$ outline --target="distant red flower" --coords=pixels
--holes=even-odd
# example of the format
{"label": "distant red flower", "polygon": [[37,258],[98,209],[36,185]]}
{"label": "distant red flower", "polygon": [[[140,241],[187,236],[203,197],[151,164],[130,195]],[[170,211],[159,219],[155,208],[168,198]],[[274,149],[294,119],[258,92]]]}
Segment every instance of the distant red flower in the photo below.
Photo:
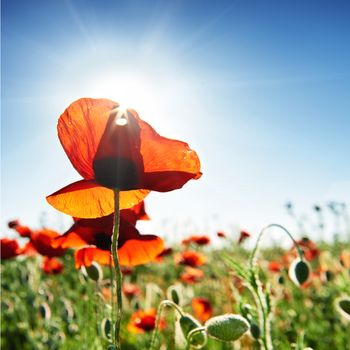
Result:
{"label": "distant red flower", "polygon": [[13,229],[17,226],[19,225],[19,220],[12,220],[8,222],[8,227],[12,229]]}
{"label": "distant red flower", "polygon": [[201,270],[200,269],[187,266],[186,265],[185,270],[181,275],[180,278],[183,283],[189,284],[193,284],[199,281],[203,278],[204,278],[204,272]]}
{"label": "distant red flower", "polygon": [[304,254],[306,260],[311,261],[317,258],[320,254],[320,252],[316,245],[313,241],[306,237],[305,237],[298,241],[297,242],[299,246],[303,250]]}
{"label": "distant red flower", "polygon": [[217,237],[222,238],[226,238],[226,234],[224,232],[220,231],[217,232]]}
{"label": "distant red flower", "polygon": [[32,232],[30,239],[31,243],[38,253],[44,256],[52,258],[53,257],[58,257],[63,255],[65,251],[65,247],[55,247],[52,245],[55,238],[60,236],[58,232],[48,229],[44,229]]}
{"label": "distant red flower", "polygon": [[58,136],[65,151],[72,164],[84,179],[67,186],[47,197],[47,201],[55,208],[71,216],[83,218],[93,218],[106,216],[114,212],[114,195],[112,189],[117,188],[121,190],[120,197],[120,209],[130,208],[140,202],[151,190],[165,192],[180,188],[191,179],[197,179],[201,176],[200,169],[200,162],[195,151],[191,150],[187,144],[183,142],[162,137],[148,124],[139,118],[137,112],[131,109],[124,111],[118,110],[119,104],[107,99],[100,99],[82,98],[71,104],[60,117],[58,123]]}
{"label": "distant red flower", "polygon": [[198,245],[206,245],[210,243],[210,238],[207,236],[203,235],[201,236],[193,235],[182,241],[183,244],[187,244],[194,243]]}
{"label": "distant red flower", "polygon": [[210,302],[207,298],[197,297],[192,299],[192,307],[194,311],[196,318],[202,322],[204,322],[211,318],[213,314],[213,311],[212,306]]}
{"label": "distant red flower", "polygon": [[140,294],[141,291],[139,287],[136,285],[132,283],[124,283],[122,289],[124,295],[129,299],[131,299],[136,296]]}
{"label": "distant red flower", "polygon": [[340,259],[339,257],[341,263],[344,267],[349,269],[350,267],[350,250],[343,250],[340,255]]}
{"label": "distant red flower", "polygon": [[240,235],[238,240],[238,244],[242,244],[245,240],[251,236],[250,233],[249,233],[246,231],[242,230],[241,232],[240,230]]}
{"label": "distant red flower", "polygon": [[269,271],[274,272],[281,272],[283,268],[282,264],[280,262],[276,261],[270,261],[268,265],[268,267]]}
{"label": "distant red flower", "polygon": [[173,253],[173,249],[168,247],[169,248],[165,248],[162,250],[163,251],[159,253],[155,259],[156,262],[162,262],[165,256],[168,256],[172,254]]}
{"label": "distant red flower", "polygon": [[5,260],[8,259],[13,258],[21,254],[21,249],[18,244],[17,240],[13,239],[3,238],[0,241],[0,250],[1,260]]}
{"label": "distant red flower", "polygon": [[188,265],[186,266],[196,267],[200,266],[206,263],[206,257],[198,252],[188,250],[183,252],[176,255],[175,257],[175,261],[177,264]]}
{"label": "distant red flower", "polygon": [[[94,260],[103,265],[110,265],[112,261],[110,249],[111,249],[111,239],[113,228],[113,214],[104,217],[93,219],[76,219],[72,227],[62,236],[57,238],[54,244],[63,248],[79,248],[75,253],[75,263],[77,269],[83,266],[90,266]],[[120,229],[118,243],[118,255],[120,264],[132,266],[144,264],[153,260],[163,249],[164,243],[160,237],[153,235],[141,235],[135,226],[136,220],[136,216],[129,213],[133,208],[121,211],[120,222]],[[140,217],[144,217],[144,213],[140,213]],[[127,222],[130,218],[132,222]]]}
{"label": "distant red flower", "polygon": [[32,234],[32,230],[27,226],[18,225],[14,227],[14,228],[21,237],[25,237],[30,238]]}
{"label": "distant red flower", "polygon": [[64,266],[59,260],[54,258],[44,257],[42,265],[42,270],[47,274],[58,274],[62,272],[64,268]]}
{"label": "distant red flower", "polygon": [[[131,315],[131,318],[128,324],[127,328],[129,332],[134,333],[142,333],[151,331],[155,328],[156,316],[156,309],[150,309],[148,310],[138,310]],[[160,329],[164,328],[165,324],[164,320],[160,320]]]}

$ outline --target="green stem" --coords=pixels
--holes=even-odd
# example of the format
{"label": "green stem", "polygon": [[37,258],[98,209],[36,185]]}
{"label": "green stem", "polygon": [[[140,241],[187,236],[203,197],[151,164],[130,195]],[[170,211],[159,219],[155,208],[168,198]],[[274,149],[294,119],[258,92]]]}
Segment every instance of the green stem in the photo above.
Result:
{"label": "green stem", "polygon": [[285,228],[281,225],[277,224],[270,224],[262,229],[259,235],[256,243],[249,260],[250,268],[252,268],[254,263],[254,259],[258,250],[258,247],[261,239],[264,233],[269,229],[273,227],[279,228],[280,229],[284,232],[291,238],[301,260],[303,260],[303,253],[298,244],[290,232]]}
{"label": "green stem", "polygon": [[114,274],[116,282],[117,301],[116,306],[114,300],[113,301],[112,307],[115,307],[116,313],[115,329],[114,344],[117,349],[121,350],[120,341],[120,330],[122,315],[122,276],[118,256],[118,242],[120,222],[119,201],[119,190],[114,188],[114,198],[115,206],[114,219],[114,223],[112,239],[112,245],[111,247],[114,266]]}
{"label": "green stem", "polygon": [[155,328],[152,334],[151,342],[150,346],[150,350],[154,350],[155,348],[156,339],[158,334],[159,324],[160,324],[161,316],[163,310],[165,306],[168,306],[174,308],[182,317],[183,315],[183,313],[180,307],[173,302],[169,300],[163,300],[159,305],[158,307],[155,325]]}

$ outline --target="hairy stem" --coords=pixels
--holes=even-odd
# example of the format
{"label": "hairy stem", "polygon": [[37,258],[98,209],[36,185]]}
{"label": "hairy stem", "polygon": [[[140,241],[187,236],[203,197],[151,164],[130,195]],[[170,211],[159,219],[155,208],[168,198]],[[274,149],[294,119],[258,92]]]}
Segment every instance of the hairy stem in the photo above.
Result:
{"label": "hairy stem", "polygon": [[116,290],[117,300],[116,305],[114,299],[112,307],[115,308],[116,319],[115,323],[114,346],[119,350],[121,350],[120,341],[120,330],[122,315],[122,276],[118,256],[118,242],[120,222],[119,201],[119,190],[115,188],[114,193],[115,210],[114,215],[114,224],[112,238],[112,244],[111,248],[114,266],[114,275],[116,282]]}

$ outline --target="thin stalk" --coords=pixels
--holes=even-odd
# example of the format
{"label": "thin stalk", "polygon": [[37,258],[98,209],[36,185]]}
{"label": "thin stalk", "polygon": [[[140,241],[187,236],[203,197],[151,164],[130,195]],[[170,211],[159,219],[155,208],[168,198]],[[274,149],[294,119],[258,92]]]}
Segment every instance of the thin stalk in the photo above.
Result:
{"label": "thin stalk", "polygon": [[114,201],[115,205],[114,220],[114,224],[112,238],[112,244],[111,248],[114,266],[114,275],[116,282],[116,287],[117,303],[113,300],[112,308],[113,306],[116,311],[115,331],[114,340],[114,344],[117,350],[121,350],[120,341],[120,330],[122,315],[122,276],[118,256],[118,242],[120,222],[119,201],[119,190],[114,188]]}
{"label": "thin stalk", "polygon": [[168,306],[174,308],[182,317],[183,313],[183,312],[180,307],[173,302],[169,300],[164,300],[159,304],[156,317],[155,328],[152,334],[151,342],[150,346],[150,350],[154,350],[155,348],[156,340],[160,323],[161,317],[162,312],[165,306]]}
{"label": "thin stalk", "polygon": [[253,268],[254,260],[256,253],[257,253],[259,244],[262,237],[265,232],[269,229],[273,227],[279,228],[282,230],[291,238],[301,260],[303,260],[303,253],[298,244],[294,238],[288,230],[281,225],[277,224],[270,224],[262,229],[258,237],[257,241],[253,250],[251,254],[249,262],[250,266],[250,268]]}

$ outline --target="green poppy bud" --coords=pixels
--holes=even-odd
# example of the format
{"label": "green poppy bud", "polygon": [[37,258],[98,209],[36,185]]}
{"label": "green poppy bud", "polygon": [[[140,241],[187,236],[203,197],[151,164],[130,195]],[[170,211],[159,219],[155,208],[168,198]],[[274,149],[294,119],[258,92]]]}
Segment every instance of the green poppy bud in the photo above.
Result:
{"label": "green poppy bud", "polygon": [[176,286],[170,286],[167,291],[167,295],[168,299],[174,302],[175,304],[180,305],[181,301],[180,291],[178,287]]}
{"label": "green poppy bud", "polygon": [[289,276],[295,285],[300,286],[307,281],[309,277],[310,271],[309,265],[303,260],[296,258],[291,264],[289,268]]}
{"label": "green poppy bud", "polygon": [[103,337],[107,339],[111,339],[112,335],[112,323],[110,319],[104,318],[101,323],[101,329]]}
{"label": "green poppy bud", "polygon": [[350,298],[348,297],[344,297],[336,299],[335,304],[337,311],[346,319],[350,321]]}
{"label": "green poppy bud", "polygon": [[42,303],[39,307],[39,312],[42,318],[46,320],[49,320],[51,317],[51,310],[48,304],[46,303]]}
{"label": "green poppy bud", "polygon": [[94,281],[101,281],[103,278],[103,273],[102,269],[98,263],[94,262],[89,266],[83,266],[82,270],[84,274]]}
{"label": "green poppy bud", "polygon": [[205,324],[207,335],[218,340],[226,342],[234,341],[240,338],[250,327],[249,323],[245,318],[240,315],[232,314],[226,314],[209,319]]}
{"label": "green poppy bud", "polygon": [[254,322],[253,321],[250,325],[250,329],[251,335],[252,335],[254,339],[259,339],[260,335],[260,329],[258,325]]}
{"label": "green poppy bud", "polygon": [[[202,327],[202,326],[199,321],[189,314],[185,314],[180,317],[179,322],[181,330],[185,338],[187,339],[188,334],[194,329]],[[202,347],[206,344],[207,338],[206,333],[203,331],[198,333],[191,337],[191,341],[190,343],[192,347],[198,349]]]}

